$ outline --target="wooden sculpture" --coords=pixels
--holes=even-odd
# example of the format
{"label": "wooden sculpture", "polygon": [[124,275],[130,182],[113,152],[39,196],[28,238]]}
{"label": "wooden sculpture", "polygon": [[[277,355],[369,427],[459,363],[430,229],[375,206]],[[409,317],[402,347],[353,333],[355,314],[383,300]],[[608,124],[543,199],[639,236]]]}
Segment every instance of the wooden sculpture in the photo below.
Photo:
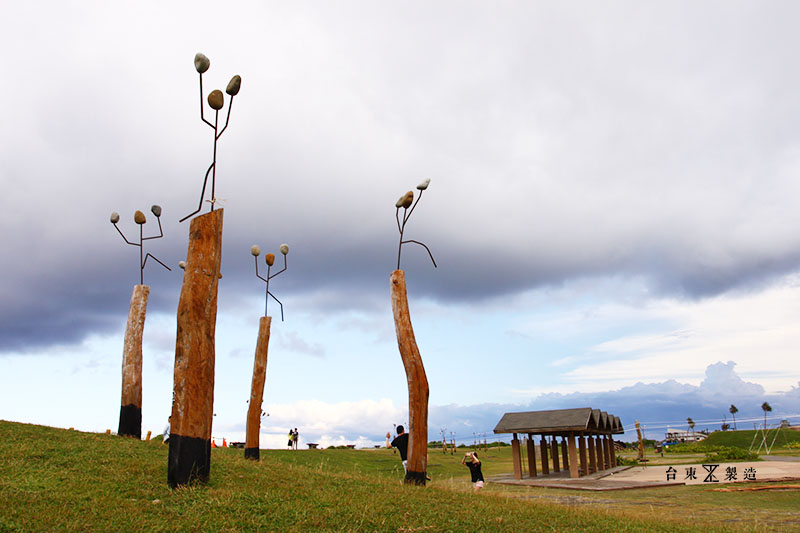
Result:
{"label": "wooden sculpture", "polygon": [[219,112],[224,106],[224,96],[220,90],[213,90],[207,97],[208,106],[214,110],[214,122],[207,121],[204,115],[203,88],[203,75],[210,67],[210,60],[204,54],[197,54],[193,62],[199,75],[201,121],[214,130],[212,163],[206,171],[197,210],[180,219],[181,223],[201,211],[209,175],[211,179],[211,212],[192,219],[190,224],[188,253],[184,268],[185,272],[178,309],[173,398],[168,464],[168,483],[173,488],[194,481],[206,482],[209,478],[212,422],[213,418],[215,351],[215,334],[218,282],[220,275],[222,246],[223,209],[215,210],[215,184],[218,140],[228,127],[233,100],[240,90],[241,76],[231,78],[226,90],[230,98],[224,127],[220,130]]}
{"label": "wooden sculpture", "polygon": [[150,210],[156,217],[159,227],[159,236],[143,237],[143,227],[146,222],[146,216],[138,209],[134,214],[134,221],[139,227],[139,243],[129,241],[118,227],[120,216],[115,212],[111,213],[110,221],[126,243],[139,248],[140,284],[134,286],[130,302],[128,318],[124,340],[122,370],[122,392],[118,431],[118,435],[141,438],[142,402],[142,343],[148,297],[151,288],[143,283],[143,272],[148,258],[152,258],[168,270],[172,270],[150,253],[144,254],[143,249],[144,241],[163,237],[163,231],[160,220],[161,206],[153,205]]}
{"label": "wooden sculpture", "polygon": [[212,421],[213,415],[215,354],[215,332],[218,284],[221,264],[223,209],[219,209],[192,219],[190,226],[190,238],[183,282],[177,313],[177,332],[175,356],[173,400],[168,465],[168,483],[172,488],[197,480],[203,482],[209,479]]}
{"label": "wooden sculpture", "polygon": [[266,293],[265,316],[261,317],[259,324],[259,330],[254,362],[251,390],[247,417],[246,428],[245,459],[260,460],[260,424],[263,413],[262,408],[270,333],[271,317],[267,316],[267,308],[270,295],[281,305],[281,316],[283,321],[283,304],[269,291],[269,282],[273,278],[286,270],[289,248],[287,244],[282,244],[279,249],[284,257],[284,268],[277,273],[270,273],[271,268],[274,264],[274,254],[269,253],[265,255],[265,261],[267,265],[267,274],[266,279],[258,274],[258,258],[261,249],[256,245],[251,246],[251,253],[255,259],[256,276],[266,282]]}
{"label": "wooden sculpture", "polygon": [[[428,247],[422,243],[414,240],[403,240],[405,225],[431,180],[426,180],[416,187],[421,192],[415,203],[413,191],[409,191],[399,199],[396,205],[396,217],[400,238],[398,253],[397,269],[390,275],[391,289],[391,300],[399,351],[406,371],[409,399],[409,440],[405,484],[425,485],[427,477],[427,451],[428,431],[427,427],[429,388],[422,360],[416,342],[409,314],[405,277],[405,272],[400,269],[400,257],[403,244],[411,242],[421,245],[427,250],[436,268],[436,264]],[[402,223],[399,215],[400,208],[404,209]]]}

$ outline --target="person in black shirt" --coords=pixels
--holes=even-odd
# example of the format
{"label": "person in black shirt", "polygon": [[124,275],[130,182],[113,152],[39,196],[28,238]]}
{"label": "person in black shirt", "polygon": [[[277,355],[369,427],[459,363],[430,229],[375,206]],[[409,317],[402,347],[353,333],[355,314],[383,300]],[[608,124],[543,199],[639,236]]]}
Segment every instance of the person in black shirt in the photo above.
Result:
{"label": "person in black shirt", "polygon": [[[471,480],[474,485],[474,492],[476,492],[484,486],[484,479],[481,470],[481,463],[476,452],[470,452],[465,454],[464,458],[462,458],[462,464],[466,465],[470,469],[471,475]],[[470,461],[466,462],[469,457]]]}
{"label": "person in black shirt", "polygon": [[404,428],[401,424],[396,427],[397,435],[390,443],[391,434],[387,431],[386,438],[386,447],[391,448],[393,447],[399,450],[402,463],[405,472],[407,473],[407,456],[409,435],[404,432]]}

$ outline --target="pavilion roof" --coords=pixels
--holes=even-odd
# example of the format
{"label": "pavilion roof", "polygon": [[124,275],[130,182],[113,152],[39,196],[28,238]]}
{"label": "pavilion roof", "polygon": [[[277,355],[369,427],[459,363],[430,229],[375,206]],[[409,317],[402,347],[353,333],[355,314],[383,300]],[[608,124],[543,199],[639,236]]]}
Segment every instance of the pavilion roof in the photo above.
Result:
{"label": "pavilion roof", "polygon": [[494,429],[494,433],[516,433],[553,434],[571,432],[598,433],[624,433],[619,417],[589,407],[579,408],[505,413]]}

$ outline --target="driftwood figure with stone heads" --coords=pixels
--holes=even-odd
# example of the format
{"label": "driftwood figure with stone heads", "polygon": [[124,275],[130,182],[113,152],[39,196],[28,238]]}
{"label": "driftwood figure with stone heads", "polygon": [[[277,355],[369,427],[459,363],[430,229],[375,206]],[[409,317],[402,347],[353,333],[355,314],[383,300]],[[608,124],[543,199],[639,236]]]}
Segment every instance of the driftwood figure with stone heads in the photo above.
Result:
{"label": "driftwood figure with stone heads", "polygon": [[200,102],[201,120],[214,131],[213,158],[205,176],[197,210],[180,220],[181,222],[198,213],[202,208],[209,176],[211,180],[211,212],[192,218],[189,230],[189,241],[186,259],[182,266],[185,272],[178,306],[172,408],[167,479],[172,488],[193,482],[207,482],[210,476],[211,454],[211,434],[213,421],[215,363],[215,334],[217,307],[218,283],[221,276],[223,209],[214,209],[216,201],[215,186],[218,141],[228,126],[233,100],[240,90],[241,76],[234,76],[225,90],[230,97],[225,125],[219,129],[219,115],[225,104],[222,91],[214,90],[207,97],[208,104],[214,111],[213,123],[205,118],[203,96],[203,74],[209,69],[210,61],[202,54],[197,54],[194,61],[200,82]]}
{"label": "driftwood figure with stone heads", "polygon": [[289,252],[288,244],[281,244],[280,251],[284,258],[284,268],[275,273],[271,273],[271,269],[274,264],[275,256],[271,252],[264,255],[267,266],[266,278],[260,275],[258,269],[258,258],[261,252],[259,245],[253,245],[250,250],[255,262],[256,276],[266,283],[266,295],[265,314],[260,320],[254,363],[250,397],[247,418],[246,428],[245,459],[259,460],[260,456],[259,446],[261,418],[264,414],[262,408],[269,340],[270,336],[271,317],[267,315],[267,307],[270,296],[281,305],[281,316],[283,322],[283,305],[269,290],[270,280],[287,269],[287,256]]}
{"label": "driftwood figure with stone heads", "polygon": [[[428,247],[419,241],[403,239],[404,230],[410,216],[431,181],[425,180],[417,186],[420,194],[415,203],[413,191],[409,191],[396,202],[396,217],[400,238],[398,252],[397,269],[391,275],[391,300],[399,351],[406,371],[409,396],[409,438],[405,484],[425,485],[427,477],[427,451],[428,431],[427,426],[429,389],[426,374],[413,332],[408,305],[404,271],[399,269],[401,252],[403,244],[411,242],[423,246],[428,252],[435,268],[436,264]],[[401,223],[400,209],[404,210]]]}
{"label": "driftwood figure with stone heads", "polygon": [[143,271],[148,258],[152,258],[167,269],[172,270],[150,253],[143,254],[143,241],[164,237],[160,220],[161,206],[153,205],[151,210],[158,220],[159,236],[143,237],[143,226],[146,222],[146,217],[142,212],[137,210],[134,215],[134,221],[139,227],[139,243],[129,241],[117,225],[120,219],[119,213],[111,213],[110,221],[127,244],[139,247],[140,284],[134,286],[130,304],[124,342],[122,370],[122,391],[118,435],[131,436],[141,439],[142,401],[142,339],[150,287],[143,284]]}
{"label": "driftwood figure with stone heads", "polygon": [[204,113],[203,90],[203,75],[210,67],[210,60],[203,53],[197,53],[194,60],[195,67],[199,75],[201,121],[214,130],[214,137],[212,162],[206,172],[197,209],[179,221],[182,222],[199,212],[202,208],[209,176],[211,174],[211,199],[207,200],[210,204],[210,210],[213,211],[217,200],[215,194],[215,183],[217,151],[218,141],[228,126],[234,97],[238,94],[241,86],[241,77],[237,75],[233,76],[227,86],[225,91],[230,97],[225,124],[220,131],[219,126],[219,115],[225,104],[223,92],[215,89],[208,95],[207,100],[209,106],[214,112],[214,119],[213,123],[206,119]]}

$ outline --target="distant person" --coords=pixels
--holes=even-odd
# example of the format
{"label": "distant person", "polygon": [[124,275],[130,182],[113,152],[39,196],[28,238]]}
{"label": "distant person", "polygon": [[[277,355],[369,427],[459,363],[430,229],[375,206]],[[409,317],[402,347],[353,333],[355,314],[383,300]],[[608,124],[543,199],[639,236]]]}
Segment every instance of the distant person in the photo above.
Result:
{"label": "distant person", "polygon": [[294,437],[294,431],[290,428],[289,432],[288,433],[288,447],[290,450],[293,449]]}
{"label": "distant person", "polygon": [[395,448],[399,450],[404,472],[407,473],[407,452],[408,448],[409,434],[405,433],[403,425],[398,425],[396,428],[397,435],[390,443],[391,433],[387,431],[386,438],[386,448]]}
{"label": "distant person", "polygon": [[[481,470],[481,463],[476,452],[468,452],[462,459],[462,465],[466,465],[469,469],[471,473],[471,479],[474,488],[474,492],[478,492],[484,485],[484,479]],[[470,458],[470,462],[466,460]]]}
{"label": "distant person", "polygon": [[163,443],[166,444],[168,443],[170,437],[171,423],[171,414],[168,418],[168,422],[163,432]]}
{"label": "distant person", "polygon": [[298,447],[299,435],[298,428],[294,428],[293,433],[293,442],[294,448],[296,451]]}

